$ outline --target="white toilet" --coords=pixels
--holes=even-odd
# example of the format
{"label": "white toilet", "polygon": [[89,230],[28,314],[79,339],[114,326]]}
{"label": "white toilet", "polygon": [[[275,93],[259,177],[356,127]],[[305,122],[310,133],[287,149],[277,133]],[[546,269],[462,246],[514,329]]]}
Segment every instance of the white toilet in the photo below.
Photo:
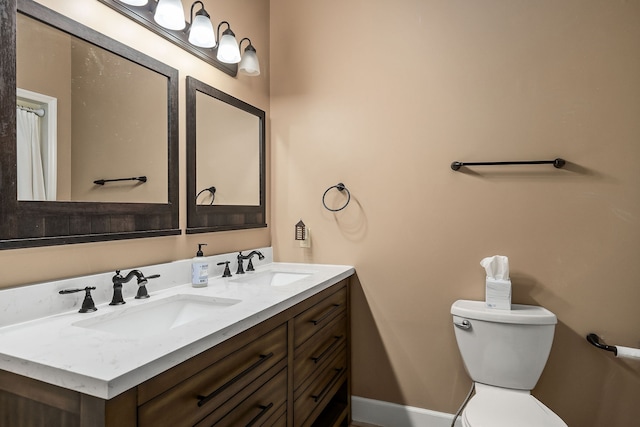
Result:
{"label": "white toilet", "polygon": [[451,307],[456,338],[467,372],[475,383],[475,395],[470,399],[461,416],[463,427],[567,427],[561,418],[529,393],[534,388],[543,370],[550,352],[557,320],[554,314],[542,307],[512,304],[512,310],[499,310],[486,308],[484,301],[457,300]]}

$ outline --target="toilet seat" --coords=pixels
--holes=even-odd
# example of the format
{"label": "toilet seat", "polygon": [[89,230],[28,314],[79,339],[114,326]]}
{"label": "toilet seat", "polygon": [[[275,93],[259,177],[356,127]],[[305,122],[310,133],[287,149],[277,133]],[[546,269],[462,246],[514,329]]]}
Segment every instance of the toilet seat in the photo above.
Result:
{"label": "toilet seat", "polygon": [[507,389],[480,384],[476,384],[476,394],[471,398],[462,414],[462,427],[568,427],[565,423],[553,412],[527,391]]}

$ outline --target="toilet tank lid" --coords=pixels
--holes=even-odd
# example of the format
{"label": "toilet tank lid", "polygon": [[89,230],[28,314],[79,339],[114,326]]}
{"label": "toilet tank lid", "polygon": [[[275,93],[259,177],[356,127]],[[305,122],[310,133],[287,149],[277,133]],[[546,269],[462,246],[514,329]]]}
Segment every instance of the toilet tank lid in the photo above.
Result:
{"label": "toilet tank lid", "polygon": [[484,301],[456,300],[451,307],[451,314],[462,317],[478,320],[482,320],[500,323],[529,324],[536,325],[557,324],[557,317],[551,311],[539,306],[512,304],[512,310],[503,310],[487,308]]}

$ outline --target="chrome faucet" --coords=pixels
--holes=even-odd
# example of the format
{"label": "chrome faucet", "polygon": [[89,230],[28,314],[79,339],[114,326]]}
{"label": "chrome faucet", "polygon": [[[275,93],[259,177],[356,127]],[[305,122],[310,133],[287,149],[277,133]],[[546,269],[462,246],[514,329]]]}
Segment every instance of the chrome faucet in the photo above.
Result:
{"label": "chrome faucet", "polygon": [[264,255],[260,251],[254,250],[247,255],[243,255],[240,251],[237,257],[238,262],[238,266],[236,274],[244,274],[245,272],[243,266],[243,260],[249,260],[247,267],[247,271],[255,271],[252,262],[252,256],[257,255],[259,260],[264,260]]}
{"label": "chrome faucet", "polygon": [[125,304],[122,294],[122,288],[123,284],[129,282],[134,276],[137,277],[138,290],[135,299],[140,299],[149,298],[149,296],[146,287],[149,279],[160,277],[160,275],[158,274],[146,277],[143,274],[140,270],[132,270],[124,277],[120,274],[120,270],[116,270],[116,274],[112,278],[114,294],[113,295],[112,300],[109,305],[116,305]]}

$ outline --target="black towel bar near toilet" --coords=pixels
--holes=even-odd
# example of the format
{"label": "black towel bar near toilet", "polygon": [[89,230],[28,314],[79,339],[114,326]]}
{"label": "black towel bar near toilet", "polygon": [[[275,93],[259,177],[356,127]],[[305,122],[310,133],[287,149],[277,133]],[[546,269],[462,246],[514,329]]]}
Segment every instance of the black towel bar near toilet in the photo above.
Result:
{"label": "black towel bar near toilet", "polygon": [[608,351],[613,352],[617,357],[617,350],[616,346],[612,346],[601,343],[600,340],[599,336],[593,333],[591,333],[586,336],[587,341],[596,347],[606,351]]}
{"label": "black towel bar near toilet", "polygon": [[553,160],[545,160],[523,161],[511,161],[489,162],[463,162],[455,161],[451,163],[451,169],[455,171],[459,170],[462,166],[473,166],[496,165],[523,165],[546,164],[552,164],[556,168],[562,168],[567,162],[561,158],[557,158]]}

